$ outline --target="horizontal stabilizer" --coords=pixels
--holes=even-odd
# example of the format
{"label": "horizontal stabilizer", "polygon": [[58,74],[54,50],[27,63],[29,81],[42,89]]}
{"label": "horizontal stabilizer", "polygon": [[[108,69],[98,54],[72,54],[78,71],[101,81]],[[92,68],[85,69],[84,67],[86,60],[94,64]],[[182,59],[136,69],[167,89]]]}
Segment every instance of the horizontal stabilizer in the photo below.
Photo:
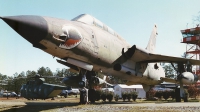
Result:
{"label": "horizontal stabilizer", "polygon": [[145,60],[148,62],[165,62],[178,63],[182,63],[187,64],[188,62],[192,65],[200,65],[200,60],[189,59],[185,58],[176,57],[168,56],[157,54],[148,54],[150,55],[149,59]]}

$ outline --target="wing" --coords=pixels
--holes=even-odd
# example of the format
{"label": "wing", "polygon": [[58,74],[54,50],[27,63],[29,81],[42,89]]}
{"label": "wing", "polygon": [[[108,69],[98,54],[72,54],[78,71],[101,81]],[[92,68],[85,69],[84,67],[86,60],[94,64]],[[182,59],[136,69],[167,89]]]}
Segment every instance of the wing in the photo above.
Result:
{"label": "wing", "polygon": [[192,65],[200,65],[200,60],[189,59],[185,58],[176,57],[163,55],[150,53],[150,52],[145,49],[142,49],[138,47],[135,46],[137,45],[135,45],[130,48],[124,53],[122,49],[122,56],[133,61],[138,62],[150,63],[157,62],[165,62],[180,63],[187,64],[185,63],[190,63]]}
{"label": "wing", "polygon": [[149,59],[144,60],[144,61],[149,62],[168,62],[183,63],[188,63],[188,62],[193,65],[200,65],[200,60],[189,59],[185,58],[176,57],[168,56],[157,54],[149,54]]}

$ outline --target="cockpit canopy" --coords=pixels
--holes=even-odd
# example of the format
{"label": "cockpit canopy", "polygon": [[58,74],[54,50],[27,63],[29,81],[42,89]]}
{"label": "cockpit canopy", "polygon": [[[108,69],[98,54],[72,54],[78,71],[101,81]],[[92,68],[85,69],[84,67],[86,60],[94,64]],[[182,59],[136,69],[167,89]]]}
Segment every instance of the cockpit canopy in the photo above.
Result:
{"label": "cockpit canopy", "polygon": [[76,21],[84,23],[89,25],[93,25],[102,29],[110,33],[111,34],[116,35],[114,36],[119,36],[113,31],[115,30],[113,30],[109,27],[107,26],[97,19],[87,14],[82,14],[78,16],[73,19],[72,20],[72,21]]}
{"label": "cockpit canopy", "polygon": [[77,21],[82,22],[87,24],[92,25],[94,24],[94,20],[92,16],[86,14],[82,14],[78,16],[71,20],[73,21]]}

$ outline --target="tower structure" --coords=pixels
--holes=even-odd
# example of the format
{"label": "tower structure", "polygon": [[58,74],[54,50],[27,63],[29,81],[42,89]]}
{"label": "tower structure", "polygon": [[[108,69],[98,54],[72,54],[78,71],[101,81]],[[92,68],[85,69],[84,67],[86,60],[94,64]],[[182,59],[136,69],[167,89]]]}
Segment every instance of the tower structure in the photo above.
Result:
{"label": "tower structure", "polygon": [[[181,43],[185,43],[186,45],[186,53],[188,57],[188,58],[192,58],[198,60],[200,60],[200,28],[198,24],[196,28],[193,28],[182,30],[181,31],[183,38]],[[196,75],[200,76],[200,66],[196,66],[194,67],[193,68],[193,73],[198,74]]]}

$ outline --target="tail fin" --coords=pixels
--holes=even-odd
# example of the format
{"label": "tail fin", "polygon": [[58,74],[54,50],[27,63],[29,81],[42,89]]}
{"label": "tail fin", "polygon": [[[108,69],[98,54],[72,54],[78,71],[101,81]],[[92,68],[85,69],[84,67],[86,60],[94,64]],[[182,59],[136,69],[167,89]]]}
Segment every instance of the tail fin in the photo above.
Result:
{"label": "tail fin", "polygon": [[150,37],[149,42],[146,48],[150,53],[154,53],[154,50],[156,46],[156,36],[158,35],[157,30],[157,25],[154,25],[153,30]]}

